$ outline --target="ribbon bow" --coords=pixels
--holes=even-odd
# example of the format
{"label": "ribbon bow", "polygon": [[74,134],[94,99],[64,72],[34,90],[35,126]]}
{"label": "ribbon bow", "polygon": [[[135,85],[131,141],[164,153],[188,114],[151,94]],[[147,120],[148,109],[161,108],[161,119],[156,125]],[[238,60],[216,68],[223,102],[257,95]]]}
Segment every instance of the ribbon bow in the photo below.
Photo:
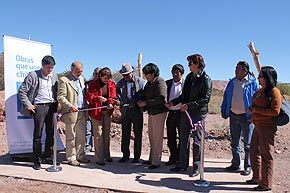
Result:
{"label": "ribbon bow", "polygon": [[201,129],[205,136],[206,138],[208,135],[208,134],[205,129],[204,124],[204,122],[202,120],[198,121],[195,123],[193,123],[192,119],[189,114],[188,111],[184,111],[184,112],[186,115],[186,117],[189,122],[191,126],[191,135],[194,134],[192,133],[198,129]]}

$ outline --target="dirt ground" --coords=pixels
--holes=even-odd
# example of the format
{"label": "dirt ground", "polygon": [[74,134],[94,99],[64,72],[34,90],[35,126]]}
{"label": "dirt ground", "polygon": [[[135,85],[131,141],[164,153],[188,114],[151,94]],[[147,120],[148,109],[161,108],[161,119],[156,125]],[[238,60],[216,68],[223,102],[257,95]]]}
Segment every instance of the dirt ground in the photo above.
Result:
{"label": "dirt ground", "polygon": [[[85,192],[99,192],[103,193],[112,192],[118,192],[112,190],[75,186],[68,184],[64,184],[54,183],[17,178],[1,176],[1,170],[0,173],[0,185],[1,189],[0,192],[8,193],[13,192],[29,193],[34,192],[51,192],[53,186],[53,192],[59,193],[70,192]],[[276,134],[275,141],[274,177],[274,181],[273,192],[290,192],[290,182],[289,178],[290,168],[288,165],[290,160],[290,155],[289,151],[290,145],[290,124],[279,128]],[[231,158],[230,141],[228,134],[228,121],[223,119],[218,115],[211,114],[207,117],[206,124],[206,129],[209,134],[205,141],[205,158]],[[115,123],[112,125],[111,136],[111,151],[120,151],[121,130],[120,125]],[[0,156],[6,155],[8,153],[5,118],[0,123]],[[143,131],[143,137],[142,154],[149,154],[149,145],[147,125],[145,120]],[[164,155],[168,154],[168,150],[166,142],[166,134],[164,135],[163,152]],[[1,106],[3,107],[4,103],[0,100],[0,115],[1,113]],[[0,91],[0,98],[4,95]],[[146,120],[147,115],[145,114],[144,116]],[[117,160],[113,161],[117,164]]]}

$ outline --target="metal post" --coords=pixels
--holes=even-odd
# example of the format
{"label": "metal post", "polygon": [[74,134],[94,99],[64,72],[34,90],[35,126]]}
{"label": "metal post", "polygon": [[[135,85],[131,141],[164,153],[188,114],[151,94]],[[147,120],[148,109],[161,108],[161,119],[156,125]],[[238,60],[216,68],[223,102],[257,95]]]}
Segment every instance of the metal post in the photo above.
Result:
{"label": "metal post", "polygon": [[54,131],[54,138],[53,153],[53,166],[50,167],[46,169],[46,171],[51,172],[58,172],[62,170],[63,169],[59,166],[57,166],[57,115],[58,117],[57,113],[54,113],[53,115]]}
{"label": "metal post", "polygon": [[199,127],[203,127],[200,125],[199,125],[198,129],[201,129],[201,155],[200,160],[201,158],[200,163],[200,180],[195,180],[193,183],[194,186],[201,187],[208,187],[210,184],[211,183],[205,180],[204,179],[204,131]]}

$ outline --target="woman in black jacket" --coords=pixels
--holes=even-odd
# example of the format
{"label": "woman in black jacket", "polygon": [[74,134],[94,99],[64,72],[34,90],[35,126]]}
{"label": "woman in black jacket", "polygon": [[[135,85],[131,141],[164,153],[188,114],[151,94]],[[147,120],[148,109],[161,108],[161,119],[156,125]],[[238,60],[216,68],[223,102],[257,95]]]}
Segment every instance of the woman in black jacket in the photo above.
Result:
{"label": "woman in black jacket", "polygon": [[144,88],[143,93],[143,101],[138,102],[138,105],[146,109],[149,115],[148,118],[148,129],[150,145],[150,153],[149,160],[144,162],[144,164],[150,164],[149,169],[154,169],[159,167],[161,163],[162,150],[164,127],[168,109],[165,106],[167,98],[167,86],[163,78],[159,77],[159,69],[157,65],[153,63],[149,63],[144,66],[142,70],[145,75],[147,82]]}
{"label": "woman in black jacket", "polygon": [[[199,120],[203,123],[205,119],[208,112],[208,104],[211,96],[212,86],[211,78],[207,75],[204,69],[205,68],[205,64],[202,56],[198,54],[194,54],[187,57],[188,63],[189,68],[191,72],[186,77],[182,93],[183,94],[179,97],[170,101],[170,105],[174,105],[182,102],[181,111],[185,113],[181,113],[180,134],[180,146],[179,161],[176,166],[176,167],[171,169],[171,171],[176,172],[181,170],[184,171],[188,168],[189,164],[189,152],[190,136],[192,128],[191,124],[188,119],[185,112],[187,111],[192,120],[193,123],[197,123]],[[201,148],[200,150],[201,142],[201,132],[198,128],[197,130],[193,132],[194,143],[193,147],[194,155],[193,176],[197,176],[199,173],[200,158]]]}

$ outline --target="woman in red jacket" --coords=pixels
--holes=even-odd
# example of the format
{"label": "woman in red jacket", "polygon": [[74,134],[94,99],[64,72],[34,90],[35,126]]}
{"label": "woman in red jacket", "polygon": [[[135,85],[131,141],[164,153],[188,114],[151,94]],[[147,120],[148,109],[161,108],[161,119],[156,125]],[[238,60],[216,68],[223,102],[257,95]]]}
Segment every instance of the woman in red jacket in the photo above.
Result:
{"label": "woman in red jacket", "polygon": [[251,143],[250,148],[250,158],[253,175],[252,179],[246,181],[247,184],[256,184],[259,185],[253,189],[256,191],[267,191],[272,189],[273,174],[273,170],[274,142],[274,135],[277,129],[277,127],[273,121],[273,118],[279,114],[282,103],[282,96],[278,88],[276,87],[277,83],[277,74],[274,68],[269,66],[262,67],[258,77],[259,83],[261,87],[253,96],[252,101],[252,105],[249,109],[249,111],[252,115],[252,120],[255,126],[253,131]]}
{"label": "woman in red jacket", "polygon": [[110,155],[110,131],[111,125],[112,115],[114,108],[113,109],[114,100],[112,100],[116,98],[116,87],[114,82],[110,78],[112,77],[111,72],[109,68],[105,67],[99,71],[99,77],[97,80],[93,80],[89,85],[86,95],[86,99],[88,103],[90,108],[97,108],[97,109],[89,111],[89,114],[92,120],[93,131],[94,135],[94,143],[96,164],[103,165],[105,164],[105,160],[108,162],[112,162],[112,159]]}

